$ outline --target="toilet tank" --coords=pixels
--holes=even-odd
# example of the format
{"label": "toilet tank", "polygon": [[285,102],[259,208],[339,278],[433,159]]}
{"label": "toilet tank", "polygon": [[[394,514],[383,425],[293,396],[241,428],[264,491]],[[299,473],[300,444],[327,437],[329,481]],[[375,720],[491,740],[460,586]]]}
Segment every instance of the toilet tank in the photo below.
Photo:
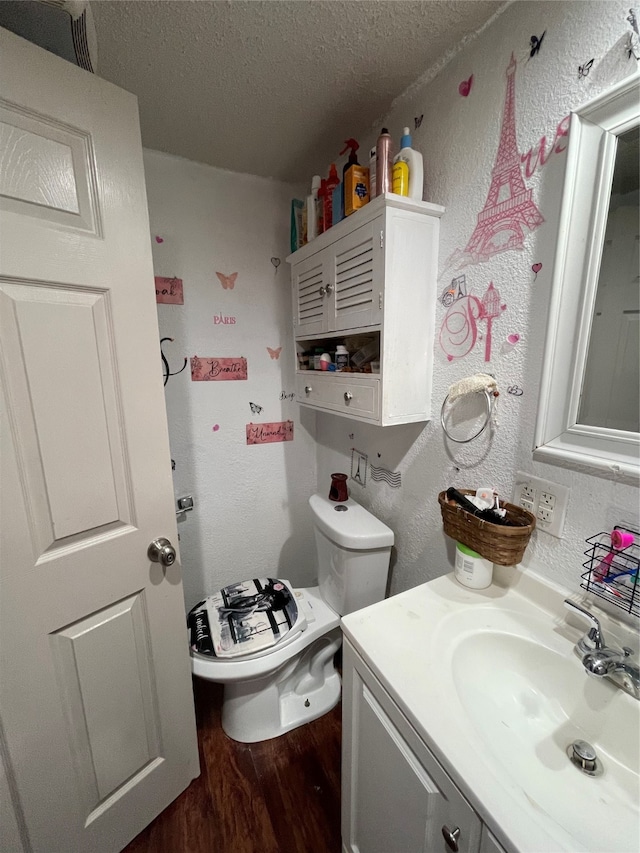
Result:
{"label": "toilet tank", "polygon": [[386,590],[391,550],[394,540],[393,531],[350,497],[346,502],[334,502],[321,495],[312,495],[309,501],[313,516],[318,562],[318,578],[321,595],[328,605],[341,616],[384,599]]}

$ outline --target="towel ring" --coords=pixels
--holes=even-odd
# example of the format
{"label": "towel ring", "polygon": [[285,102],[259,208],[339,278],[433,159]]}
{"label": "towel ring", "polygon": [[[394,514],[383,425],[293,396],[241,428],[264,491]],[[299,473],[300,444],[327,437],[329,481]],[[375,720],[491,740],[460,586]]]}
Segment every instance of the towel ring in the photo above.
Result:
{"label": "towel ring", "polygon": [[485,388],[483,392],[485,396],[486,406],[486,417],[483,424],[477,432],[469,438],[461,439],[453,437],[448,430],[445,424],[445,408],[450,395],[448,393],[444,400],[441,409],[441,426],[446,436],[453,442],[463,444],[468,443],[479,437],[484,431],[490,422],[497,395],[489,391]]}

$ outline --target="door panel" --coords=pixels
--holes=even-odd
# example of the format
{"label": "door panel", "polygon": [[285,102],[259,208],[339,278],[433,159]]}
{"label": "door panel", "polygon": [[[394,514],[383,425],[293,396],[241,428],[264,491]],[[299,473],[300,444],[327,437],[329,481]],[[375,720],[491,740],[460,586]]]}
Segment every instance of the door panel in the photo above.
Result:
{"label": "door panel", "polygon": [[[0,128],[0,419],[0,747],[14,819],[5,825],[18,829],[24,850],[43,851],[118,851],[186,787],[199,771],[180,564],[164,569],[147,558],[148,544],[160,535],[177,542],[148,219],[136,101],[131,95],[0,29],[4,96]],[[0,850],[16,845],[1,827]]]}
{"label": "door panel", "polygon": [[329,312],[328,325],[329,330],[336,331],[374,325],[380,322],[382,314],[382,302],[380,286],[374,283],[384,281],[382,266],[382,217],[378,217],[335,243],[332,249],[332,262],[331,279],[334,286],[332,296],[329,302]]}

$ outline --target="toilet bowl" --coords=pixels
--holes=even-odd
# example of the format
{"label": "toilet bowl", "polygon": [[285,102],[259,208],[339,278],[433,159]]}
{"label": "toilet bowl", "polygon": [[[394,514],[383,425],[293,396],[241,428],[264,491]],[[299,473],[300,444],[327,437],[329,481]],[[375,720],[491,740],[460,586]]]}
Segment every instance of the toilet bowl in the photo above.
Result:
{"label": "toilet bowl", "polygon": [[[222,726],[230,738],[247,743],[274,738],[329,712],[340,700],[341,682],[333,660],[342,642],[340,616],[383,599],[385,595],[393,533],[390,529],[352,499],[338,504],[318,494],[309,499],[314,524],[319,586],[294,590],[285,580],[257,579],[228,587],[198,604],[189,615],[192,672],[197,677],[224,684]],[[264,590],[278,590],[279,603],[268,606]],[[227,626],[233,620],[232,640]]]}

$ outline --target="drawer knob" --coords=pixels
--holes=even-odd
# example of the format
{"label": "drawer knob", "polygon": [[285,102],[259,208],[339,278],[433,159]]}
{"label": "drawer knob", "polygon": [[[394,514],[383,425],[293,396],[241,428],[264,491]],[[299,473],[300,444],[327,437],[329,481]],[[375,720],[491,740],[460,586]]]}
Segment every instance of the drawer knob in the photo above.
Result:
{"label": "drawer knob", "polygon": [[344,394],[344,399],[347,404],[350,402],[353,397],[353,395],[350,391],[346,391]]}
{"label": "drawer knob", "polygon": [[312,391],[312,387],[308,385],[306,385],[304,391],[305,389],[305,394],[309,395]]}
{"label": "drawer knob", "polygon": [[319,294],[321,297],[325,295],[326,291],[325,287],[324,286],[320,286],[319,289]]}
{"label": "drawer knob", "polygon": [[451,831],[446,825],[443,825],[442,830],[442,834],[448,847],[455,853],[459,850],[458,843],[458,839],[460,835],[460,828],[458,827]]}

